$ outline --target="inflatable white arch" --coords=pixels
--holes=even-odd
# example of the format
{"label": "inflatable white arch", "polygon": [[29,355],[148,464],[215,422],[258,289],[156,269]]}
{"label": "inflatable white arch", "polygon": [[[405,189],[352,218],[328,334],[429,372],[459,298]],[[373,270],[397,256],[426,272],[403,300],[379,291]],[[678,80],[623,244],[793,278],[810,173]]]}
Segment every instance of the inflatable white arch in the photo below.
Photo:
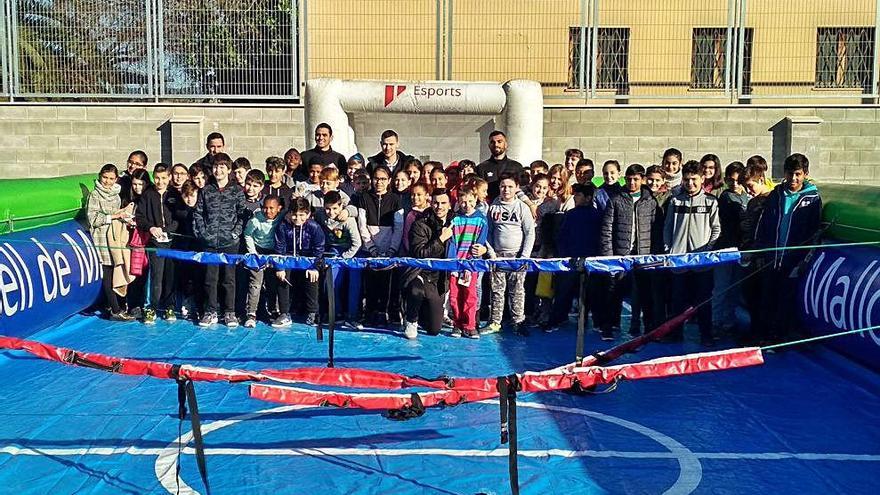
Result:
{"label": "inflatable white arch", "polygon": [[526,80],[513,80],[505,83],[436,81],[426,82],[391,82],[331,79],[322,78],[307,81],[305,89],[305,143],[313,143],[315,126],[322,122],[328,123],[334,130],[333,148],[347,157],[357,152],[354,131],[350,123],[350,114],[356,112],[422,113],[431,114],[483,114],[498,115],[495,128],[507,133],[509,145],[508,156],[526,165],[535,160],[541,159],[543,139],[543,94],[539,82]]}

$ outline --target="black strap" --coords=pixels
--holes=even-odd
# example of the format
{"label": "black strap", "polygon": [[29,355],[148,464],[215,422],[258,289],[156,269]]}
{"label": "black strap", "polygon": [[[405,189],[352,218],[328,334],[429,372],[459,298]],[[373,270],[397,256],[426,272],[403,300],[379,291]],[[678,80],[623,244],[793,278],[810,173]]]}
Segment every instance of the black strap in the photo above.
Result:
{"label": "black strap", "polygon": [[[193,436],[193,441],[196,453],[196,458],[198,469],[206,490],[206,494],[210,495],[210,488],[207,473],[206,459],[198,405],[193,383],[190,379],[182,379],[177,378],[178,390],[178,416],[181,423],[185,418],[187,411],[187,407],[189,407]],[[179,480],[181,466],[180,459],[182,452],[182,445],[178,446],[177,476]],[[180,365],[173,365],[171,374],[179,376]]]}
{"label": "black strap", "polygon": [[420,396],[416,393],[411,393],[411,405],[403,407],[399,409],[392,409],[387,411],[386,418],[397,421],[404,421],[422,416],[426,410]]}
{"label": "black strap", "polygon": [[[322,342],[324,339],[322,323],[320,309],[316,315],[316,337],[317,341]],[[317,258],[312,266],[313,269],[317,270],[320,274],[325,272],[326,266],[323,256]]]}
{"label": "black strap", "polygon": [[82,357],[76,351],[70,350],[63,357],[64,362],[77,366],[100,370],[110,372],[117,373],[121,371],[122,365],[121,361],[113,361],[111,365],[106,365],[95,362]]}
{"label": "black strap", "polygon": [[328,319],[329,345],[328,348],[328,362],[327,367],[332,368],[334,367],[334,339],[336,319],[336,308],[334,280],[332,269],[325,269],[324,272],[328,304],[327,303]]}
{"label": "black strap", "polygon": [[506,376],[498,377],[496,386],[499,393],[500,416],[501,426],[501,444],[509,444],[508,452],[510,488],[513,495],[519,495],[518,469],[517,428],[516,395],[522,388],[518,375],[513,374]]}
{"label": "black strap", "polygon": [[500,419],[500,442],[502,445],[508,443],[508,386],[507,377],[503,376],[499,376],[496,380],[496,388],[499,393]]}
{"label": "black strap", "polygon": [[517,375],[513,374],[508,377],[511,383],[508,387],[508,406],[509,436],[509,472],[511,491],[512,495],[519,495],[518,469],[518,456],[517,439],[518,435],[517,422],[516,397],[517,392],[522,389]]}
{"label": "black strap", "polygon": [[424,377],[420,375],[410,375],[411,378],[416,379],[433,382],[436,381],[440,381],[444,383],[448,388],[453,388],[455,385],[455,379],[447,375],[440,375],[436,377],[432,378]]}

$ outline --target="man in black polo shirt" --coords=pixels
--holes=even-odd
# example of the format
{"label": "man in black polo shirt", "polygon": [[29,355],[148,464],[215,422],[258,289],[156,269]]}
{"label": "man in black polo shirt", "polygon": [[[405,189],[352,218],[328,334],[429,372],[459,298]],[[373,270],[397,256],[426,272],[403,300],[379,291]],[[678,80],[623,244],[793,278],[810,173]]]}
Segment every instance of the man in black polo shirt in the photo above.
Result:
{"label": "man in black polo shirt", "polygon": [[518,162],[507,157],[506,153],[508,148],[507,137],[502,131],[495,130],[489,136],[489,141],[488,146],[491,156],[489,159],[479,164],[477,168],[477,172],[481,178],[487,181],[488,185],[488,194],[490,201],[499,195],[499,181],[502,176],[508,176],[519,177],[523,171],[523,166]]}
{"label": "man in black polo shirt", "polygon": [[367,169],[371,172],[376,165],[385,165],[394,173],[404,166],[411,157],[398,149],[399,145],[399,136],[395,131],[390,129],[385,131],[381,134],[380,141],[381,151],[375,155],[369,157],[368,162]]}
{"label": "man in black polo shirt", "polygon": [[315,130],[315,147],[301,153],[301,167],[307,172],[312,164],[319,164],[323,166],[334,164],[341,173],[345,172],[346,162],[345,156],[331,149],[331,142],[333,138],[332,128],[326,123],[319,123]]}

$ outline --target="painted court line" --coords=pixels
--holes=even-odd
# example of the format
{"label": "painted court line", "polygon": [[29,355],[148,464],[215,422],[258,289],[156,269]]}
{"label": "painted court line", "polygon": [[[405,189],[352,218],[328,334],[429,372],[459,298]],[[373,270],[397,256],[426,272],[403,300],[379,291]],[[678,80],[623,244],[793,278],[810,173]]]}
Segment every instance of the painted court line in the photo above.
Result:
{"label": "painted court line", "polygon": [[[271,448],[263,449],[209,448],[205,450],[206,455],[219,456],[387,456],[395,457],[408,456],[485,457],[508,457],[508,449],[479,450],[473,449],[381,449],[359,448],[308,448],[286,449]],[[759,453],[710,452],[693,452],[694,456],[701,459],[718,460],[776,460],[857,461],[880,462],[880,455],[867,454],[818,453],[769,452]],[[71,448],[30,448],[15,446],[6,446],[0,449],[0,455],[25,456],[110,456],[114,455],[157,456],[165,449],[159,448],[119,447]],[[650,459],[676,459],[678,455],[671,452],[605,451],[587,450],[538,449],[536,450],[519,450],[519,455],[528,458],[558,457],[565,458],[579,458],[584,457],[599,458]],[[186,447],[183,452],[188,455],[196,453],[192,447]]]}

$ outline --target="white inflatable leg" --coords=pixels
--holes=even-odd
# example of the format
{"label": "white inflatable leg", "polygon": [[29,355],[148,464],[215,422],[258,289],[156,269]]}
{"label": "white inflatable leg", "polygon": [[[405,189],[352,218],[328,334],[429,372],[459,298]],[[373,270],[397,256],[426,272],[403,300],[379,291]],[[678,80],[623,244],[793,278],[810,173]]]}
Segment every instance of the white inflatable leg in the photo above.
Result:
{"label": "white inflatable leg", "polygon": [[332,127],[334,135],[332,145],[333,149],[347,157],[353,155],[357,150],[354,139],[354,133],[350,125],[348,116],[340,103],[343,86],[343,81],[339,79],[328,79],[320,78],[307,81],[305,87],[305,134],[306,150],[314,145],[314,130],[317,125],[324,122]]}
{"label": "white inflatable leg", "polygon": [[498,127],[506,132],[508,139],[509,145],[508,152],[509,156],[527,166],[533,161],[542,159],[543,137],[543,95],[541,86],[538,82],[529,80],[512,80],[502,85],[507,97],[506,105],[498,121]]}

